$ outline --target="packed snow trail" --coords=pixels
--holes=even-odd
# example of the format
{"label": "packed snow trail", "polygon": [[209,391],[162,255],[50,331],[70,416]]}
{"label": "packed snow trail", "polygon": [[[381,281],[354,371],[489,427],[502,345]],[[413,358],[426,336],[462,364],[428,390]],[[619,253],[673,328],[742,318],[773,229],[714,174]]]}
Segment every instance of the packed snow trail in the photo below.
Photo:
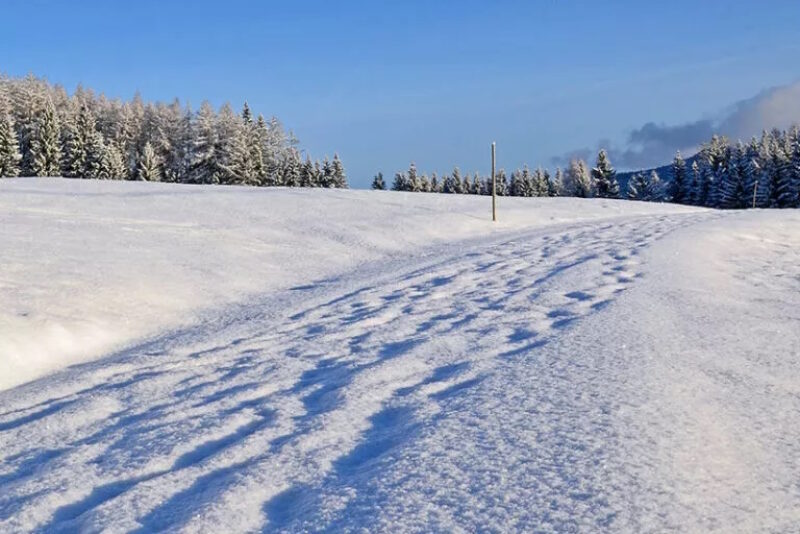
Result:
{"label": "packed snow trail", "polygon": [[[636,376],[631,357],[616,358],[627,342],[625,327],[607,323],[622,292],[643,280],[642,251],[669,232],[723,216],[713,213],[624,218],[558,227],[438,247],[430,256],[368,265],[347,276],[303,286],[237,307],[215,320],[162,337],[109,358],[74,368],[0,394],[0,531],[149,531],[448,530],[643,530],[704,524],[694,516],[681,519],[661,484],[671,473],[640,476],[657,466],[658,439],[642,420],[627,414],[647,392],[652,376]],[[653,396],[655,415],[668,408],[668,397]]]}

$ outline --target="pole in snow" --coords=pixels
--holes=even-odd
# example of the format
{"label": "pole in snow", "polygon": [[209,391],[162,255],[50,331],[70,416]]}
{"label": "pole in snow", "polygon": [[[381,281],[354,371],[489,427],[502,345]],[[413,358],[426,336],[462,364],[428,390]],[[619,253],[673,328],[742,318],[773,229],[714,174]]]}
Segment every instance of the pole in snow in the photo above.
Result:
{"label": "pole in snow", "polygon": [[496,143],[492,141],[491,150],[492,165],[491,170],[492,192],[492,218],[493,222],[497,222],[496,209],[496,175],[495,171],[496,165]]}

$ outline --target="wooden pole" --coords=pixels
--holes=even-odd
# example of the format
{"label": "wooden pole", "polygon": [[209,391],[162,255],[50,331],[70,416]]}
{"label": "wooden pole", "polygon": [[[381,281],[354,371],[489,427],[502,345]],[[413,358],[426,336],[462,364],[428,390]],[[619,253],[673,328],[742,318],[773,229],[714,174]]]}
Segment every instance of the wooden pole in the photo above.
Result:
{"label": "wooden pole", "polygon": [[493,222],[497,222],[496,209],[496,145],[494,141],[491,146],[491,150],[492,166],[491,170],[492,192],[492,218]]}

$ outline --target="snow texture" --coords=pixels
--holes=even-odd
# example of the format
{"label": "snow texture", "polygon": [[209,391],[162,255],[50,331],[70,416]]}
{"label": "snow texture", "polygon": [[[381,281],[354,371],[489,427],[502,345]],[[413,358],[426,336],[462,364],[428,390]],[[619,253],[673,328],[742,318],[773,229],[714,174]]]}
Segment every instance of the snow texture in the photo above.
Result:
{"label": "snow texture", "polygon": [[[3,335],[27,328],[11,355],[41,354],[41,373],[90,356],[104,356],[0,393],[0,532],[437,531],[794,531],[800,528],[799,468],[800,300],[800,215],[795,211],[716,212],[645,203],[571,199],[502,199],[499,226],[486,224],[484,199],[375,192],[252,190],[109,183],[19,180],[1,184],[3,266]],[[85,353],[40,334],[47,322],[58,323],[80,346],[93,341],[95,349]],[[30,307],[23,317],[14,306]]]}

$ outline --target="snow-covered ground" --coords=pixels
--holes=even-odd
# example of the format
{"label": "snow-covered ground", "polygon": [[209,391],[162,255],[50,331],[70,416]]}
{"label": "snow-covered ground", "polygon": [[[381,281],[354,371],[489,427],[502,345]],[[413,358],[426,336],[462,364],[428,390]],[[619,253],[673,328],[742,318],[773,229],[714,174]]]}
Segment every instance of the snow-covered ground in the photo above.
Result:
{"label": "snow-covered ground", "polygon": [[[431,531],[798,531],[800,520],[800,212],[714,212],[662,205],[568,199],[501,199],[501,225],[487,224],[483,198],[343,191],[280,191],[64,181],[0,181],[0,334],[6,387],[77,360],[102,357],[0,392],[0,531]],[[25,358],[42,363],[32,372]]]}
{"label": "snow-covered ground", "polygon": [[194,322],[207,311],[268,292],[334,277],[361,264],[391,256],[402,257],[427,246],[563,222],[632,214],[674,212],[676,208],[560,199],[549,201],[502,199],[499,225],[487,224],[489,204],[486,198],[358,191],[231,188],[54,179],[0,179],[0,389],[16,385],[70,364],[100,356],[135,340]]}

